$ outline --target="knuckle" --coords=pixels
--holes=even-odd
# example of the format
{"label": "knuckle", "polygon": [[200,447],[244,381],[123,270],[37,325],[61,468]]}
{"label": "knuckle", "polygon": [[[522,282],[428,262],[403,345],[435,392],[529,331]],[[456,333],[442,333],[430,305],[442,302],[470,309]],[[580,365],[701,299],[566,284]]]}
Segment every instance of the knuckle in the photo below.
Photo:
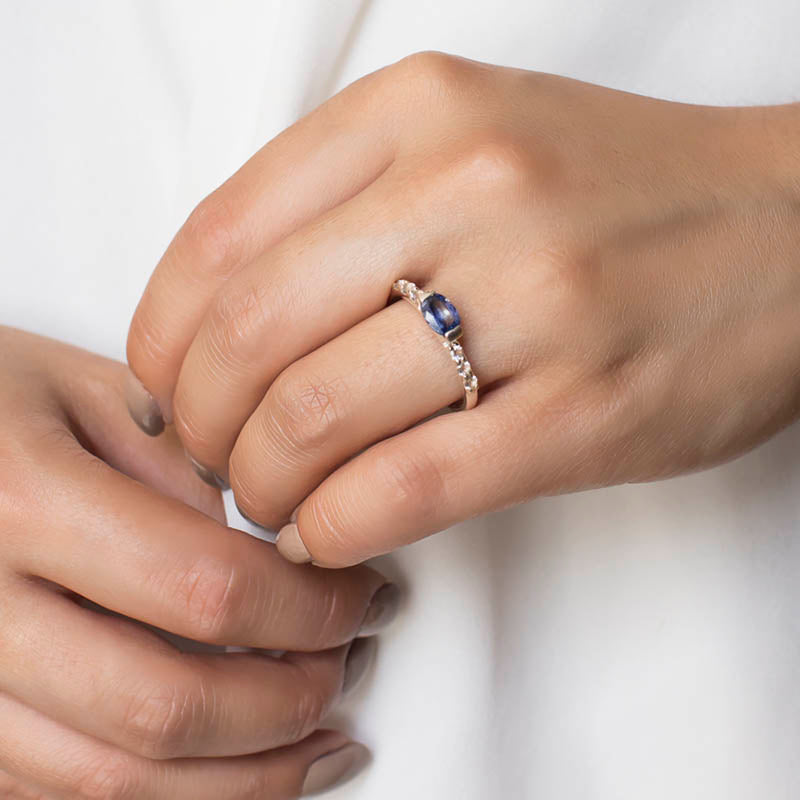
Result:
{"label": "knuckle", "polygon": [[134,800],[138,795],[135,771],[129,758],[122,754],[114,754],[104,750],[95,758],[79,767],[71,782],[75,796],[84,800]]}
{"label": "knuckle", "polygon": [[444,174],[451,191],[454,183],[468,192],[497,199],[508,198],[515,201],[534,183],[529,176],[535,167],[529,154],[511,136],[494,131],[487,131],[460,146],[446,164]]}
{"label": "knuckle", "polygon": [[270,312],[271,306],[271,292],[268,284],[254,279],[246,282],[244,280],[220,293],[212,305],[209,316],[209,339],[205,355],[208,360],[219,362],[228,367],[238,365],[244,367],[251,362],[252,348],[261,347],[263,342],[262,332],[271,329],[274,321]]}
{"label": "knuckle", "polygon": [[226,275],[235,263],[238,249],[237,215],[225,189],[217,189],[200,202],[190,214],[178,234],[179,244],[185,246],[196,261],[205,266],[206,270]]}
{"label": "knuckle", "polygon": [[331,380],[290,369],[281,374],[270,389],[268,395],[268,424],[289,452],[281,454],[290,457],[317,451],[334,435],[342,417],[343,396],[347,392],[342,380]]}
{"label": "knuckle", "polygon": [[398,72],[418,90],[428,92],[436,98],[453,94],[461,88],[467,73],[470,62],[465,59],[439,51],[427,50],[411,54],[400,60],[395,66],[395,72]]}
{"label": "knuckle", "polygon": [[127,703],[122,722],[123,731],[138,754],[151,759],[167,759],[180,756],[185,753],[192,729],[199,712],[198,703],[192,690],[161,684],[142,686]]}
{"label": "knuckle", "polygon": [[183,611],[188,632],[200,641],[219,644],[232,643],[228,640],[236,636],[239,630],[239,618],[245,597],[248,593],[246,571],[232,563],[217,559],[203,558],[168,579],[170,587],[168,599],[172,606]]}

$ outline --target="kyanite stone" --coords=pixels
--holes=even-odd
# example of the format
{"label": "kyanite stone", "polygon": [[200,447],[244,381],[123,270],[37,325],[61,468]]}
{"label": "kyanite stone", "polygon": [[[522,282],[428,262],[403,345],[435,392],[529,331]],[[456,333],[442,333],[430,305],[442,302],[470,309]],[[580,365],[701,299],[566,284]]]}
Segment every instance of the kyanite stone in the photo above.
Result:
{"label": "kyanite stone", "polygon": [[457,310],[449,300],[439,293],[433,293],[421,303],[421,311],[428,325],[437,333],[443,336],[460,325],[460,318]]}

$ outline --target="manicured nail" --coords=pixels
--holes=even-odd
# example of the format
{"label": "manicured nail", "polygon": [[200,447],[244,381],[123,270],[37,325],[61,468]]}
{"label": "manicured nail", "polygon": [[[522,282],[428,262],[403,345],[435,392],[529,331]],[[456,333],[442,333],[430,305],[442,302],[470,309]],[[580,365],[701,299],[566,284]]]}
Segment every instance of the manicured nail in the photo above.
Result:
{"label": "manicured nail", "polygon": [[164,431],[164,419],[158,403],[129,369],[125,381],[125,394],[127,405],[130,415],[133,420],[143,432],[151,436],[157,436]]}
{"label": "manicured nail", "polygon": [[312,558],[308,550],[301,539],[298,527],[296,523],[291,523],[284,526],[278,534],[276,542],[277,548],[283,557],[290,561],[300,564],[310,562]]}
{"label": "manicured nail", "polygon": [[377,640],[374,636],[370,638],[358,638],[352,641],[345,663],[344,677],[342,687],[342,694],[346,695],[355,690],[367,673],[374,659],[377,649]]}
{"label": "manicured nail", "polygon": [[210,486],[224,490],[230,488],[227,482],[221,477],[211,470],[196,461],[192,456],[187,453],[187,456],[192,466],[199,477]]}
{"label": "manicured nail", "polygon": [[344,784],[364,769],[370,759],[369,749],[358,743],[350,743],[318,758],[311,765],[306,775],[302,790],[302,797],[312,796]]}
{"label": "manicured nail", "polygon": [[377,590],[372,599],[361,625],[358,636],[363,637],[371,636],[388,626],[396,618],[402,595],[400,588],[395,583],[386,583]]}

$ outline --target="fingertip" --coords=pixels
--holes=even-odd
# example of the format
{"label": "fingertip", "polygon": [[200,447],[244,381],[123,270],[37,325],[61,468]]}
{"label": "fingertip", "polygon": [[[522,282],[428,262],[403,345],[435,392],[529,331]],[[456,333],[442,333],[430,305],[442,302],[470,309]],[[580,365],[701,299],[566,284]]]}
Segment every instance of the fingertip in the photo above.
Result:
{"label": "fingertip", "polygon": [[276,541],[276,545],[279,552],[283,557],[292,562],[298,564],[308,563],[312,561],[312,557],[304,543],[300,535],[299,529],[297,524],[293,522],[284,526],[279,532]]}

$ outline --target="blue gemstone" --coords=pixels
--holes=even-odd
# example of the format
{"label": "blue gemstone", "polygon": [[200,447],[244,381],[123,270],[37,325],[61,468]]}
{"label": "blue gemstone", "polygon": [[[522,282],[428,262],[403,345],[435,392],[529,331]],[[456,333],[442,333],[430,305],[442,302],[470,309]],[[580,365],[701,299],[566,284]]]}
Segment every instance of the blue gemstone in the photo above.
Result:
{"label": "blue gemstone", "polygon": [[443,336],[460,325],[460,318],[456,309],[450,301],[441,294],[433,293],[422,301],[421,310],[424,317],[429,326],[437,333]]}

